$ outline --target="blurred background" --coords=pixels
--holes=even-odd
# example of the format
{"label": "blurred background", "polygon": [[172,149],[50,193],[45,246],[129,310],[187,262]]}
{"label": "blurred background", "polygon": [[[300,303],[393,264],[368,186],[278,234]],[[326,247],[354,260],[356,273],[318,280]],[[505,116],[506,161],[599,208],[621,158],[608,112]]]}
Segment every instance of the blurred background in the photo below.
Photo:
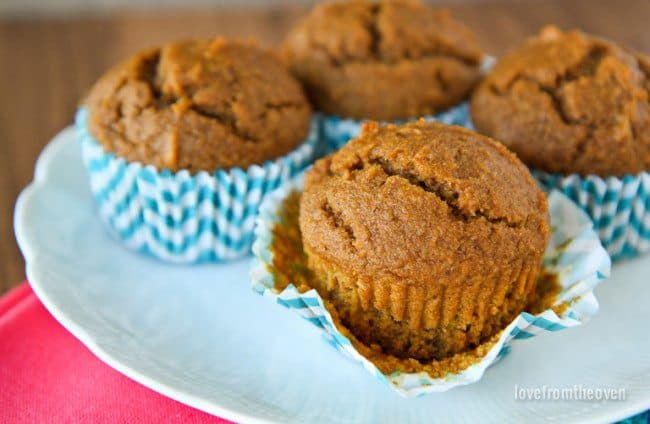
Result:
{"label": "blurred background", "polygon": [[[225,6],[230,7],[247,6],[299,5],[309,5],[317,3],[316,1],[304,0],[194,0],[187,1],[179,0],[58,0],[3,0],[0,4],[0,13],[7,14],[52,13],[88,13],[109,12],[114,10],[127,8],[132,9],[138,8],[145,9],[152,8],[204,7]],[[439,0],[428,2],[432,4],[473,3],[485,2],[490,0],[451,0],[445,1]]]}
{"label": "blurred background", "polygon": [[[316,2],[307,0],[241,1],[217,0],[0,0],[0,169],[0,294],[25,279],[24,264],[13,234],[13,209],[17,195],[32,179],[35,160],[42,149],[57,132],[71,123],[76,104],[88,88],[110,65],[143,48],[179,38],[223,36],[237,38],[256,39],[266,46],[278,45],[291,25]],[[646,53],[650,52],[650,0],[435,0],[428,3],[450,9],[453,15],[477,33],[484,48],[493,55],[499,55],[546,24],[553,23],[565,29],[577,28],[612,39],[619,43]]]}

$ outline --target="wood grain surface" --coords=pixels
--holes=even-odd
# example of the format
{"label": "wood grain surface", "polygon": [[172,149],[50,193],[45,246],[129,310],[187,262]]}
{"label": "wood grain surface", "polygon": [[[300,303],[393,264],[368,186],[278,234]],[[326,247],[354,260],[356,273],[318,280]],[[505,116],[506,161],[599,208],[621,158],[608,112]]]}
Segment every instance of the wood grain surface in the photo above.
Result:
{"label": "wood grain surface", "polygon": [[[25,279],[24,264],[13,234],[13,208],[20,190],[31,181],[36,158],[50,138],[71,122],[77,101],[97,77],[111,65],[139,49],[179,38],[223,36],[258,40],[264,45],[277,45],[294,21],[307,10],[303,6],[254,7],[253,8],[144,11],[95,16],[38,17],[0,18],[0,173],[0,294]],[[635,49],[650,53],[650,0],[525,0],[493,1],[485,0],[478,2],[454,2],[449,7],[454,15],[479,34],[482,44],[488,52],[497,55],[549,22],[566,29],[574,27],[609,38]]]}

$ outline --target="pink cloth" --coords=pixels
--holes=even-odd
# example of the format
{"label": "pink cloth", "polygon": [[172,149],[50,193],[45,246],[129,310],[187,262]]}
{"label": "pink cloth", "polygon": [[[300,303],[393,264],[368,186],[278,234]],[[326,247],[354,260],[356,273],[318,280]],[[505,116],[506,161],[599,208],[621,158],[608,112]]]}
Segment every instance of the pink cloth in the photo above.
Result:
{"label": "pink cloth", "polygon": [[94,423],[158,423],[162,422],[195,423],[224,423],[228,422],[177,402],[153,391],[126,377],[104,364],[53,318],[36,297],[28,284],[24,283],[0,299],[0,422],[21,423],[69,423],[73,422]]}

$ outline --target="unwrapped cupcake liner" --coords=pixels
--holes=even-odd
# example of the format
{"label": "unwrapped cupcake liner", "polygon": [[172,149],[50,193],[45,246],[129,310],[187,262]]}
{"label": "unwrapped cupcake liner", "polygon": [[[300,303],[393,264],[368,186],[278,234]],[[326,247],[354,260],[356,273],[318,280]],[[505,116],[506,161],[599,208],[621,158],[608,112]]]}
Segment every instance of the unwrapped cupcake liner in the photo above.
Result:
{"label": "unwrapped cupcake liner", "polygon": [[[341,118],[337,116],[320,114],[319,117],[322,137],[328,153],[338,150],[344,146],[350,140],[358,136],[361,132],[361,128],[366,120],[358,120],[346,118]],[[468,103],[464,102],[448,110],[437,115],[423,117],[425,120],[438,122],[449,125],[457,125],[472,129],[471,122],[469,118]],[[406,121],[397,121],[394,123],[401,123]]]}
{"label": "unwrapped cupcake liner", "polygon": [[577,174],[566,175],[556,174],[551,174],[538,170],[533,170],[533,174],[543,187],[549,190],[554,189],[560,191],[580,206],[590,217],[601,241],[613,259],[620,259],[635,256],[642,253],[650,251],[650,172],[643,172],[636,175],[625,175],[621,177],[602,177],[591,175],[584,177]]}
{"label": "unwrapped cupcake liner", "polygon": [[271,270],[273,255],[271,248],[273,227],[280,221],[279,214],[285,200],[292,191],[302,191],[304,175],[298,175],[288,184],[280,188],[266,198],[261,207],[255,230],[256,240],[253,246],[254,257],[251,272],[253,288],[258,294],[295,312],[322,330],[327,341],[338,350],[360,364],[376,378],[405,397],[420,396],[428,393],[445,391],[458,386],[474,383],[481,379],[486,369],[507,354],[516,341],[581,325],[590,319],[598,310],[598,303],[593,292],[598,283],[608,276],[611,268],[611,261],[593,229],[589,217],[570,200],[558,191],[552,191],[548,197],[551,220],[551,236],[543,261],[544,271],[557,276],[561,289],[553,306],[567,305],[558,315],[552,308],[535,315],[523,312],[506,327],[484,357],[463,371],[440,378],[433,378],[424,372],[415,373],[395,372],[385,375],[371,362],[358,352],[347,337],[337,329],[322,299],[314,289],[301,293],[291,284],[279,293],[274,287],[274,276]]}
{"label": "unwrapped cupcake liner", "polygon": [[83,107],[76,112],[75,123],[81,144],[83,161],[88,172],[91,191],[98,207],[100,216],[115,237],[127,247],[163,260],[179,263],[195,263],[233,259],[249,254],[254,238],[255,216],[264,197],[286,182],[312,162],[317,144],[317,120],[313,120],[309,134],[305,142],[287,155],[260,165],[253,165],[245,169],[237,168],[192,174],[185,170],[173,172],[137,162],[130,162],[104,150],[89,132],[87,127],[88,111]]}

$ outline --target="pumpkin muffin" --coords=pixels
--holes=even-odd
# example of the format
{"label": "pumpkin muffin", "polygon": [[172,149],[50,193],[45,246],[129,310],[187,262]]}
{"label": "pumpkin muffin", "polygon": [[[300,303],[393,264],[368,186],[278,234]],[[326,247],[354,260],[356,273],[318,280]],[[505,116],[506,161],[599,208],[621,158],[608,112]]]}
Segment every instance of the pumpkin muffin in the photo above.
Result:
{"label": "pumpkin muffin", "polygon": [[605,40],[576,31],[563,32],[554,26],[549,26],[508,53],[502,58],[476,90],[471,103],[471,115],[477,130],[502,142],[513,151],[529,166],[553,173],[610,176],[639,173],[650,169],[650,61],[648,57]]}
{"label": "pumpkin muffin", "polygon": [[140,53],[113,68],[93,86],[85,102],[88,109],[88,129],[105,150],[129,161],[136,161],[173,171],[186,169],[192,173],[260,164],[286,154],[305,141],[310,125],[311,110],[300,85],[285,67],[269,53],[250,44],[218,39],[176,42]]}
{"label": "pumpkin muffin", "polygon": [[412,358],[422,361],[443,358],[475,347],[500,331],[522,311],[534,295],[543,255],[549,237],[549,218],[546,200],[524,165],[502,145],[468,130],[420,120],[409,124],[380,126],[373,122],[366,124],[361,135],[336,153],[318,161],[307,174],[301,199],[299,222],[305,251],[319,294],[333,305],[343,324],[362,342],[399,358]]}
{"label": "pumpkin muffin", "polygon": [[260,204],[271,191],[287,182],[312,163],[318,147],[318,123],[311,115],[311,108],[300,84],[274,55],[251,44],[216,39],[175,42],[139,53],[108,71],[92,88],[76,112],[75,123],[90,186],[100,217],[113,236],[126,246],[138,252],[170,262],[186,264],[229,260],[248,255],[254,239],[255,218]]}
{"label": "pumpkin muffin", "polygon": [[393,121],[433,114],[457,104],[467,96],[480,77],[480,66],[483,54],[473,33],[460,23],[452,19],[446,11],[436,11],[416,1],[398,0],[383,0],[378,2],[364,1],[339,1],[318,5],[292,29],[284,45],[284,54],[291,69],[302,82],[315,107],[326,114],[349,118]]}

